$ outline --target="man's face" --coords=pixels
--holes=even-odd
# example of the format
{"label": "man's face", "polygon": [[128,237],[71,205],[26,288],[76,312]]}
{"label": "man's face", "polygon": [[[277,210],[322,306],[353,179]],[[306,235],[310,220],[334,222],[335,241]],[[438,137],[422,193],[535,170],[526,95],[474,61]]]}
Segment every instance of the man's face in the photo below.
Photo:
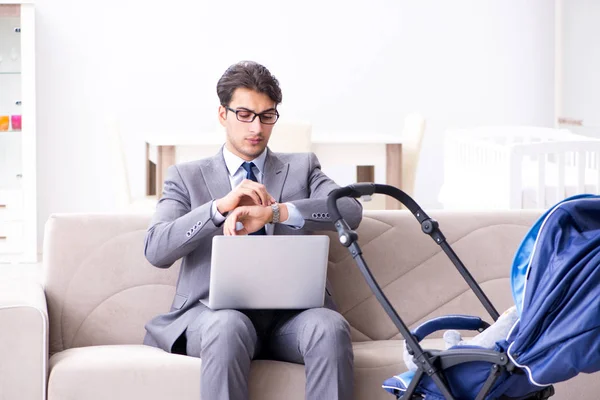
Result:
{"label": "man's face", "polygon": [[[253,160],[263,152],[267,145],[274,125],[264,124],[257,115],[252,122],[243,122],[239,120],[234,111],[229,110],[223,106],[219,106],[219,120],[226,130],[226,146],[229,151],[247,161]],[[253,90],[244,88],[237,88],[234,92],[228,108],[238,111],[240,119],[250,119],[254,116],[253,113],[271,115],[275,113],[276,104],[266,94],[257,92]],[[271,111],[274,113],[267,113]]]}

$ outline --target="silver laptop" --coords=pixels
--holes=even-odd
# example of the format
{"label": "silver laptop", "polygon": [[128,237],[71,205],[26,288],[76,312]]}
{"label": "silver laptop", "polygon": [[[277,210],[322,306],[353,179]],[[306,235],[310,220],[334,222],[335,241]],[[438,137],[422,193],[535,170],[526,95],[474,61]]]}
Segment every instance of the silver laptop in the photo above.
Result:
{"label": "silver laptop", "polygon": [[217,236],[213,237],[209,298],[200,301],[212,309],[302,309],[323,307],[324,301],[329,245],[329,237],[324,235],[306,235],[248,236]]}

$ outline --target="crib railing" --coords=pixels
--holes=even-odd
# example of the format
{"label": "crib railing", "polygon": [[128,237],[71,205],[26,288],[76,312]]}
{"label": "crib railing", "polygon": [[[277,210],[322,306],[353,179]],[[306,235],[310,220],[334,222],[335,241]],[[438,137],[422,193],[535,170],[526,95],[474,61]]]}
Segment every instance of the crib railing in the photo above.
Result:
{"label": "crib railing", "polygon": [[600,140],[577,135],[562,129],[517,127],[513,128],[494,128],[469,130],[455,130],[446,132],[444,148],[444,185],[440,199],[446,208],[490,208],[494,209],[517,208],[546,208],[552,203],[578,193],[600,193]]}

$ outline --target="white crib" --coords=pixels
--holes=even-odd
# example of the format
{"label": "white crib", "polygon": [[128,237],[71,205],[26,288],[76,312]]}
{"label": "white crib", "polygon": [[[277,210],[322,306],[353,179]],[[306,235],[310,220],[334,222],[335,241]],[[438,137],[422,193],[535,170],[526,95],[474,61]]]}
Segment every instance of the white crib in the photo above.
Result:
{"label": "white crib", "polygon": [[504,209],[547,208],[559,201],[574,194],[587,193],[598,194],[600,190],[600,140],[574,134],[568,130],[536,127],[483,127],[472,129],[450,130],[445,133],[444,142],[444,181],[439,199],[444,208],[459,209]]}

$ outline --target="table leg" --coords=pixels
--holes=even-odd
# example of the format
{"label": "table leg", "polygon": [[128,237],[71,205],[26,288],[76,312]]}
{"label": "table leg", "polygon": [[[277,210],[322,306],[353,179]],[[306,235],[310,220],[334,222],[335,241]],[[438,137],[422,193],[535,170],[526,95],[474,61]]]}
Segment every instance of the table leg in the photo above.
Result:
{"label": "table leg", "polygon": [[[394,143],[392,144],[386,144],[386,183],[397,188],[402,189],[402,143]],[[386,209],[400,209],[402,206],[400,202],[390,196],[386,196]]]}
{"label": "table leg", "polygon": [[150,145],[146,141],[146,156],[145,158],[146,162],[146,196],[151,196],[156,195],[156,165],[150,160],[149,151]]}
{"label": "table leg", "polygon": [[157,146],[157,154],[156,177],[156,190],[157,198],[160,199],[162,192],[167,169],[170,166],[175,164],[175,146]]}
{"label": "table leg", "polygon": [[356,181],[359,183],[362,182],[375,182],[374,166],[372,165],[359,165],[358,164],[356,173],[357,175]]}

